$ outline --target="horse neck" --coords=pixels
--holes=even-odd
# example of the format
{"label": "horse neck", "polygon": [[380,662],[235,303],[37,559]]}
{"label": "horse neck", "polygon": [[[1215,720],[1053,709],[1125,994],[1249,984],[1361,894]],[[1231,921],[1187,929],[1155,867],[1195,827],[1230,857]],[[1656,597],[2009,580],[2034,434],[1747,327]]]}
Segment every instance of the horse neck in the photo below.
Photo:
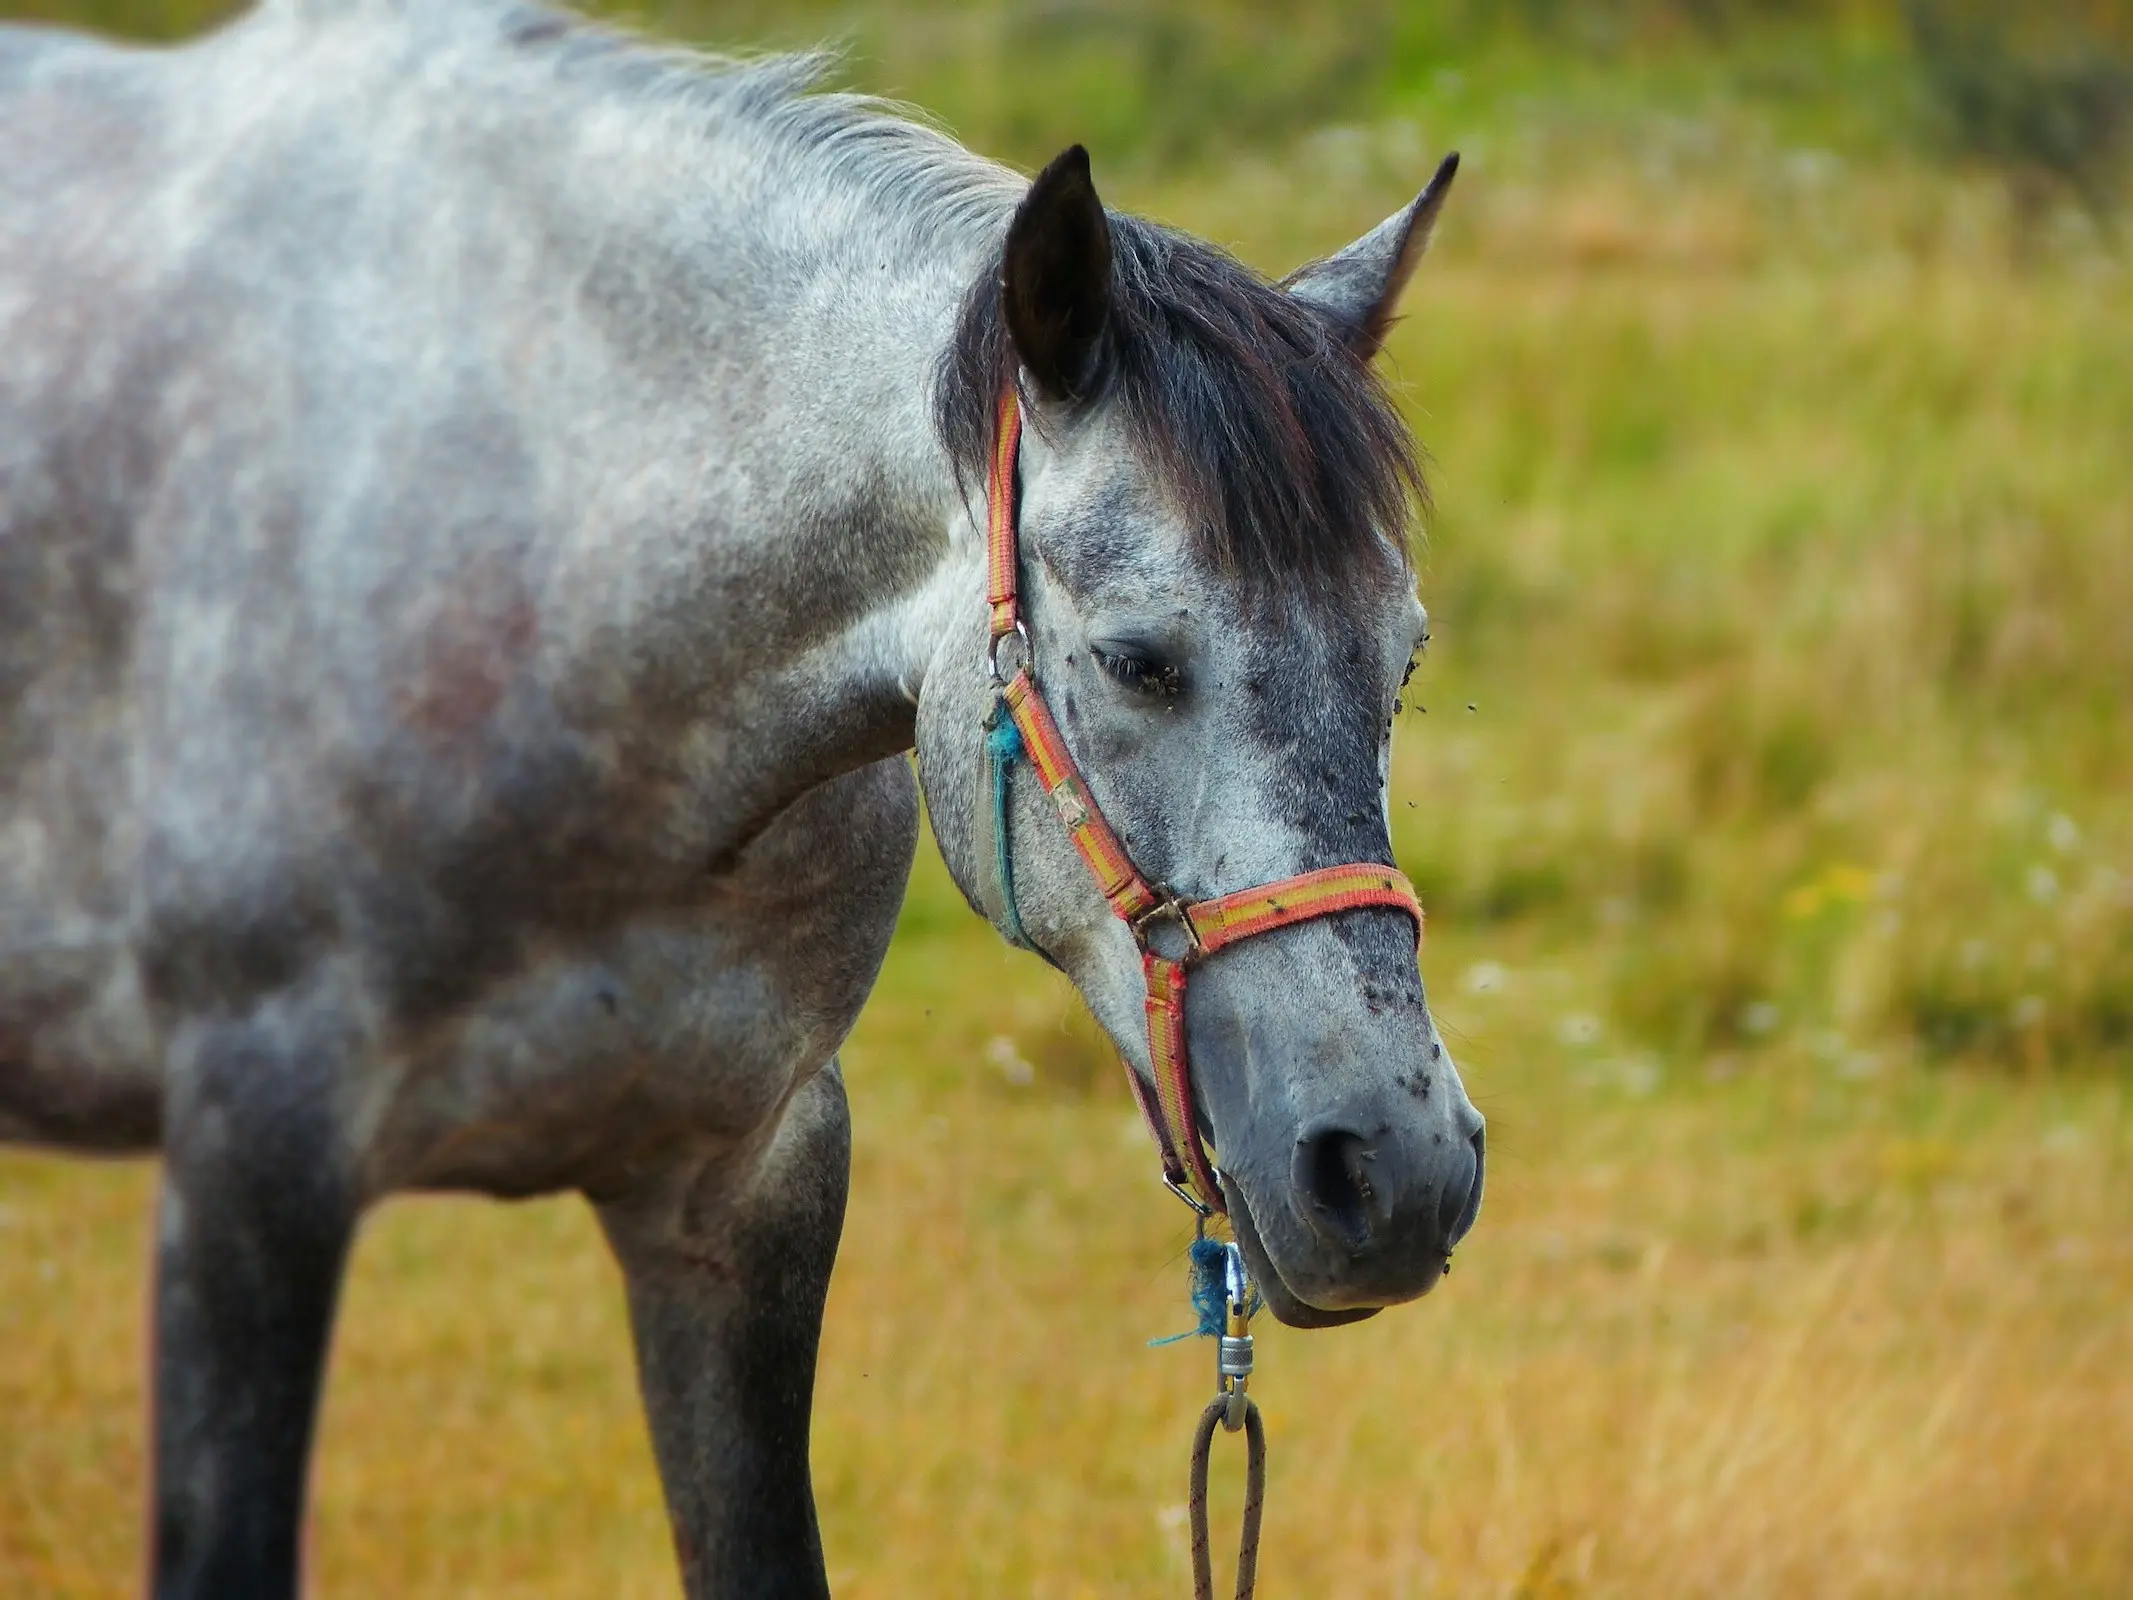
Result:
{"label": "horse neck", "polygon": [[604,449],[637,466],[651,504],[614,502],[630,493],[628,473],[605,472],[613,514],[589,519],[571,563],[610,601],[587,618],[627,645],[640,674],[632,700],[695,706],[695,725],[773,800],[911,745],[917,688],[938,637],[965,601],[975,614],[982,591],[982,540],[967,495],[933,421],[936,375],[964,295],[993,258],[1018,181],[931,136],[876,122],[873,138],[826,139],[806,122],[807,101],[785,101],[764,112],[707,117],[686,142],[673,137],[671,108],[572,162],[587,222],[633,240],[602,311],[622,332],[606,331],[651,399]]}

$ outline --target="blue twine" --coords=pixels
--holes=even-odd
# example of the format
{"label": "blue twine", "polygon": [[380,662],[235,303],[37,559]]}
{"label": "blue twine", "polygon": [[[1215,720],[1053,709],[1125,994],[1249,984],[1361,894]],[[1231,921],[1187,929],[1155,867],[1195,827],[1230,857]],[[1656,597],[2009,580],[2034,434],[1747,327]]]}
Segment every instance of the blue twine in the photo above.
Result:
{"label": "blue twine", "polygon": [[1148,1341],[1149,1347],[1160,1347],[1198,1337],[1220,1337],[1227,1329],[1226,1247],[1220,1241],[1203,1236],[1195,1239],[1189,1249],[1191,1303],[1198,1318],[1197,1326],[1190,1331]]}
{"label": "blue twine", "polygon": [[994,835],[998,874],[1010,941],[1021,949],[1036,950],[1023,924],[1016,895],[1009,841],[1009,776],[1012,766],[1026,755],[1022,734],[1003,702],[996,702],[986,725],[986,753],[993,777]]}

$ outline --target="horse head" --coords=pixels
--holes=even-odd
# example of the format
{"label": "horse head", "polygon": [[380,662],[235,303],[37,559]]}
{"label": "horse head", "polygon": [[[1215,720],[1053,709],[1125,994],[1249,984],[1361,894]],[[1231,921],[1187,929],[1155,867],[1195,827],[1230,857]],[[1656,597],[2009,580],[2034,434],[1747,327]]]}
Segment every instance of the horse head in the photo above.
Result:
{"label": "horse head", "polygon": [[[1150,1096],[1161,1066],[1147,1022],[1147,955],[1186,957],[1101,891],[1040,782],[1001,783],[985,729],[1000,726],[998,656],[1031,675],[1080,774],[1073,792],[1105,821],[1142,879],[1181,903],[1206,900],[1344,863],[1392,864],[1385,791],[1395,701],[1427,632],[1405,536],[1422,489],[1416,445],[1371,365],[1450,186],[1452,159],[1414,202],[1349,247],[1273,285],[1204,242],[1104,209],[1078,147],[1044,170],[1012,217],[997,260],[968,295],[938,384],[938,423],[966,478],[984,474],[1006,412],[1025,421],[993,488],[1013,497],[1014,630],[1006,639],[973,594],[943,636],[920,695],[917,748],[930,811],[947,866],[973,905],[1067,972]],[[1272,1310],[1294,1326],[1345,1322],[1427,1292],[1476,1218],[1482,1193],[1483,1125],[1434,1026],[1417,968],[1419,925],[1411,912],[1377,902],[1309,917],[1197,960],[1183,1003],[1189,1123],[1213,1147],[1220,1198]],[[985,532],[975,504],[962,537]]]}

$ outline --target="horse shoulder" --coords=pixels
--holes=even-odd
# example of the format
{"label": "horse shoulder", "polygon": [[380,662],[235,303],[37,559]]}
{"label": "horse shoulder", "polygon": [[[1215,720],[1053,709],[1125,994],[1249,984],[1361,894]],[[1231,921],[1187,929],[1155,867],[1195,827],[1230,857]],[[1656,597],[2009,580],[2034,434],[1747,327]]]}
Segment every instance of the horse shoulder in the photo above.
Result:
{"label": "horse shoulder", "polygon": [[917,842],[916,781],[900,756],[836,778],[802,795],[686,905],[642,913],[598,933],[542,941],[522,964],[421,1039],[385,1061],[364,1086],[364,1186],[374,1193],[439,1187],[521,1195],[569,1187],[619,1191],[684,1147],[750,1149],[770,1135],[790,1097],[833,1057],[871,990],[893,932]]}

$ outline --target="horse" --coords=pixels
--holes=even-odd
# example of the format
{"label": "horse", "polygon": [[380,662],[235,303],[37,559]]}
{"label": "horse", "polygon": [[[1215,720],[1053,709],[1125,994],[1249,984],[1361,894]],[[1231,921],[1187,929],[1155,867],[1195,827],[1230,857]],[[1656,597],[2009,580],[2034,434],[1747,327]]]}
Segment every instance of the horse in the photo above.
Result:
{"label": "horse", "polygon": [[[1161,936],[1108,901],[1075,845],[1098,812],[1188,935],[1194,902],[1336,863],[1378,863],[1379,892],[1210,956],[1176,1003],[1182,1118],[1272,1313],[1300,1328],[1344,1323],[1427,1292],[1480,1207],[1484,1128],[1435,1029],[1418,973],[1419,921],[1393,892],[1386,792],[1391,716],[1426,629],[1408,540],[1423,495],[1417,444],[1372,364],[1432,231],[1453,169],[1356,242],[1273,283],[1202,240],[1105,207],[1078,146],[1028,181],[903,111],[822,87],[817,57],[734,60],[681,53],[521,0],[269,0],[197,42],[149,51],[26,26],[0,29],[0,1136],[163,1162],[154,1240],[151,1562],[158,1597],[293,1594],[313,1423],[344,1262],[365,1209],[399,1191],[585,1195],[623,1272],[642,1393],[686,1589],[693,1597],[827,1592],[806,1456],[820,1321],[846,1202],[850,1123],[836,1055],[883,963],[926,809],[945,865],[974,908],[1069,975],[1147,1097],[1159,1089],[1146,982]],[[1086,813],[996,759],[1001,643],[987,540],[1001,496],[1011,501],[1009,664],[1035,663]],[[1009,411],[1021,425],[1003,479],[993,456]]]}

